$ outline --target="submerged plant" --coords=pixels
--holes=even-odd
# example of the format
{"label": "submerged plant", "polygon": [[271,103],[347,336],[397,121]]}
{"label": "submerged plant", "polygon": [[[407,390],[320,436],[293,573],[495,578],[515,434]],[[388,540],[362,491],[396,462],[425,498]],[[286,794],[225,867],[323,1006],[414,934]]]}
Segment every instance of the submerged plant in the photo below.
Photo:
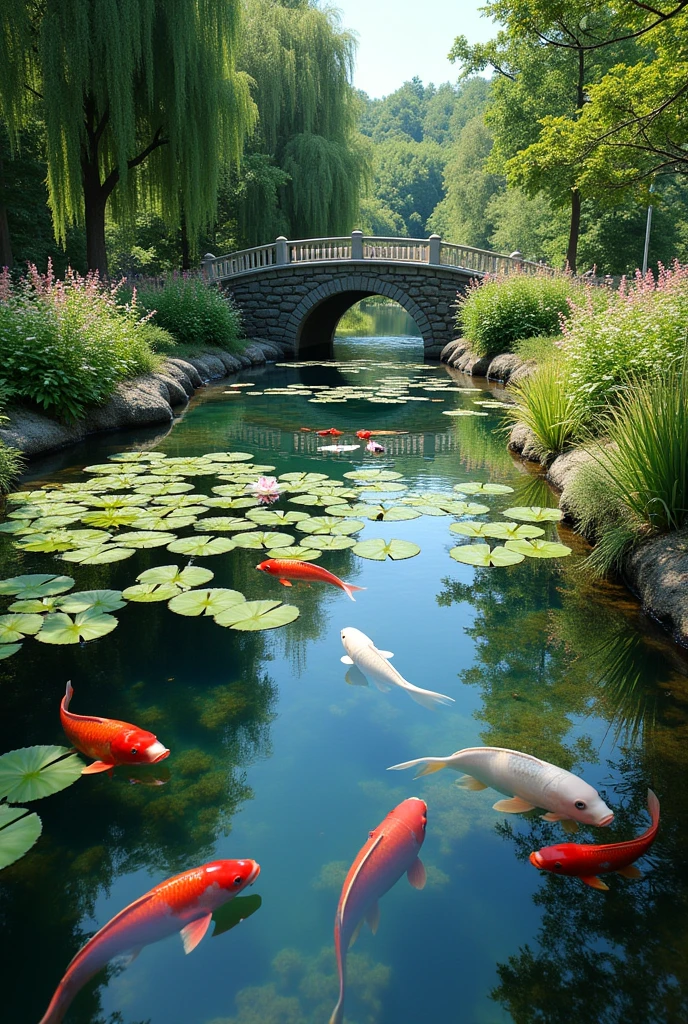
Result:
{"label": "submerged plant", "polygon": [[599,576],[618,570],[630,548],[650,535],[688,527],[688,355],[687,351],[664,375],[644,384],[637,380],[627,386],[610,413],[606,438],[589,446],[594,460],[583,466],[568,489],[569,506],[584,533],[595,536],[597,544],[587,561],[588,570]]}

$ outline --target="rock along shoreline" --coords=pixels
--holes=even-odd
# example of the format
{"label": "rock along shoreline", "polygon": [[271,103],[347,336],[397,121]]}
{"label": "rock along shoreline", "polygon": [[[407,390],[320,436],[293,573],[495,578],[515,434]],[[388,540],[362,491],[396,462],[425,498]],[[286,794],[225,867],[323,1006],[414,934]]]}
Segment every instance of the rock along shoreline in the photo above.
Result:
{"label": "rock along shoreline", "polygon": [[[669,632],[676,643],[688,648],[688,531],[677,531],[652,538],[637,546],[626,559],[622,572],[623,581],[640,602],[643,612]],[[502,384],[520,379],[535,371],[535,361],[522,361],[516,354],[508,353],[486,357],[476,356],[463,339],[457,339],[445,346],[440,356],[440,361],[453,368],[473,376],[481,376]],[[547,465],[545,479],[560,493],[559,505],[567,521],[576,529],[578,524],[572,519],[567,499],[567,490],[581,466],[594,457],[583,449],[576,449],[558,456]],[[516,424],[510,432],[508,449],[523,460],[542,465],[536,452],[531,431],[523,424]],[[594,544],[595,536],[586,536],[587,540]]]}
{"label": "rock along shoreline", "polygon": [[240,354],[233,354],[217,348],[191,356],[166,358],[156,372],[121,382],[104,405],[91,409],[85,417],[72,424],[62,424],[35,410],[19,406],[10,407],[7,411],[9,422],[0,428],[0,441],[19,449],[30,459],[50,453],[83,440],[88,434],[169,423],[175,419],[174,409],[186,405],[194,391],[210,381],[224,378],[249,367],[282,360],[286,355],[279,344],[251,339]]}

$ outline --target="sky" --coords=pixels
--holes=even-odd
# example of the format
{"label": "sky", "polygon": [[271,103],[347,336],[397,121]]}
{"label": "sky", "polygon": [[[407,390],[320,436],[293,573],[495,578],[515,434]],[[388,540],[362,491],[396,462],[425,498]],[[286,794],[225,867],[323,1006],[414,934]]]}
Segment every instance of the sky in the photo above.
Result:
{"label": "sky", "polygon": [[437,84],[458,79],[457,68],[446,59],[456,35],[464,34],[470,42],[485,41],[495,35],[497,30],[493,22],[478,12],[485,0],[334,0],[334,5],[341,11],[342,26],[358,34],[357,66],[354,77],[354,85],[376,98],[392,93],[405,81],[417,75],[426,84],[431,81]]}

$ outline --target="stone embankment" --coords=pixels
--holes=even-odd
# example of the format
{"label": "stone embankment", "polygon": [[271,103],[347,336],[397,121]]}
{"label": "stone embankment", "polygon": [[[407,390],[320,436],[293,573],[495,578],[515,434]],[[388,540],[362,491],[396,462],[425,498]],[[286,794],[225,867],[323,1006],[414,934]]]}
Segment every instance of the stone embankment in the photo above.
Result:
{"label": "stone embankment", "polygon": [[[688,647],[688,531],[678,531],[652,538],[634,548],[624,565],[622,575],[625,583],[640,601],[643,611],[666,629],[677,643]],[[476,357],[464,340],[449,342],[440,355],[441,361],[458,370],[504,383],[517,380],[533,372],[536,363],[525,362],[514,354],[506,353],[492,357]],[[559,493],[559,505],[568,521],[577,526],[571,515],[567,492],[580,467],[594,458],[586,449],[576,449],[560,455],[543,467],[545,478]],[[541,465],[532,433],[525,425],[517,424],[511,430],[508,445],[509,450],[523,459]],[[596,539],[594,532],[585,538],[593,544]]]}
{"label": "stone embankment", "polygon": [[231,354],[217,348],[195,356],[165,358],[157,372],[121,382],[105,405],[91,409],[85,418],[73,424],[65,425],[35,411],[18,406],[8,409],[9,422],[0,429],[0,441],[19,449],[31,459],[84,439],[88,435],[98,432],[168,423],[174,419],[174,409],[186,405],[196,389],[211,380],[220,379],[246,368],[280,360],[284,357],[283,347],[270,343],[252,339],[241,354]]}

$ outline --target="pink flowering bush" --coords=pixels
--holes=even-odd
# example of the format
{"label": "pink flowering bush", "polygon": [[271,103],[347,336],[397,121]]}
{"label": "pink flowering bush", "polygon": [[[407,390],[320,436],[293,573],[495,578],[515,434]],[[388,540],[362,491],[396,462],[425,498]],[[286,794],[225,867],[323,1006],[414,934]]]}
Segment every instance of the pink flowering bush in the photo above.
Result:
{"label": "pink flowering bush", "polygon": [[561,349],[568,367],[567,389],[571,398],[590,420],[610,403],[614,404],[626,390],[629,376],[637,383],[665,370],[683,353],[688,337],[688,268],[676,264],[670,268],[661,267],[657,280],[649,271],[644,278],[639,271],[633,281],[623,279],[618,291],[608,291],[606,305],[601,309],[599,303],[570,301],[570,315],[563,319]]}
{"label": "pink flowering bush", "polygon": [[55,279],[50,266],[44,276],[31,264],[27,276],[17,285],[13,285],[7,273],[0,275],[0,388],[10,388],[15,398],[31,401],[59,419],[72,421],[83,416],[87,407],[105,403],[118,382],[152,370],[157,362],[151,343],[160,332],[137,307],[135,298],[127,305],[117,304],[118,286],[105,285],[94,272],[84,277],[70,270],[63,281]]}

